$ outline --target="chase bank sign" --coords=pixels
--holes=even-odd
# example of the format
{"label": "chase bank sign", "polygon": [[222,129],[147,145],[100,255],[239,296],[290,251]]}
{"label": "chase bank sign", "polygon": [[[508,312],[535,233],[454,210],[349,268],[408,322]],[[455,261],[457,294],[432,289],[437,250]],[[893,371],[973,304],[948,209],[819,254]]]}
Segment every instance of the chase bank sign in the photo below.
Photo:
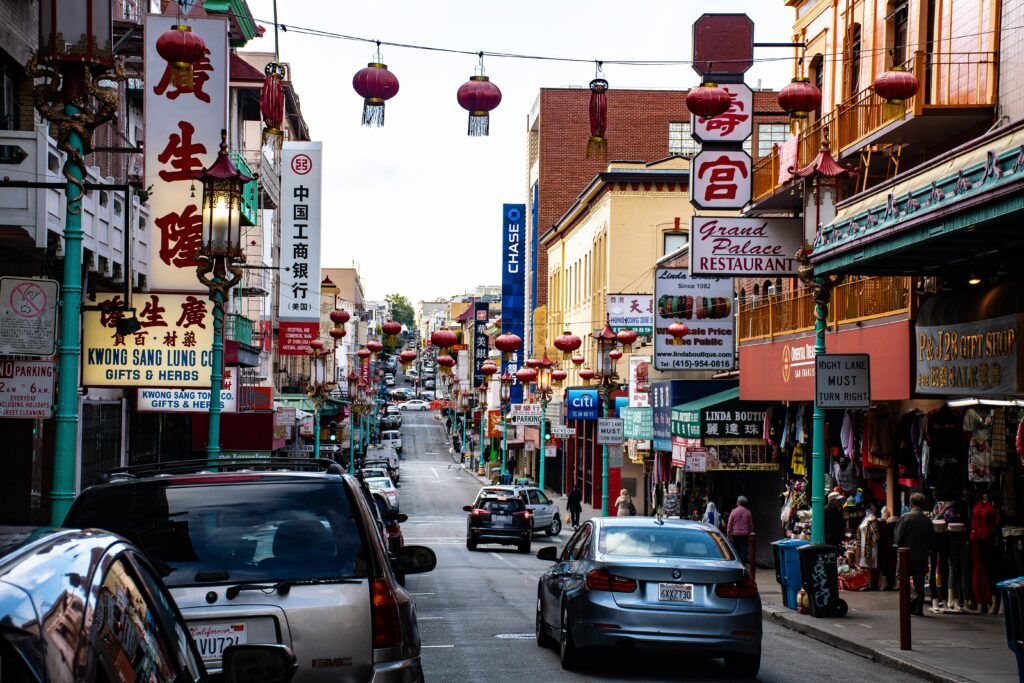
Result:
{"label": "chase bank sign", "polygon": [[568,389],[567,404],[567,419],[584,419],[595,420],[600,417],[600,403],[597,389],[572,389]]}

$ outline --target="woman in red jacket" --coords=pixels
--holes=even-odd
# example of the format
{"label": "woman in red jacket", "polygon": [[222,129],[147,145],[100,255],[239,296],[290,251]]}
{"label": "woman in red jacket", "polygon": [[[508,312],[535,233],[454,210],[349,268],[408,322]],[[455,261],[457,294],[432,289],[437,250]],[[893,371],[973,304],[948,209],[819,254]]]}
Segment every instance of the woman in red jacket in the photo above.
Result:
{"label": "woman in red jacket", "polygon": [[973,574],[972,585],[978,608],[982,612],[998,613],[999,608],[999,595],[995,587],[997,557],[995,543],[997,528],[1000,522],[998,512],[988,493],[983,493],[981,498],[972,509],[972,529],[971,533]]}

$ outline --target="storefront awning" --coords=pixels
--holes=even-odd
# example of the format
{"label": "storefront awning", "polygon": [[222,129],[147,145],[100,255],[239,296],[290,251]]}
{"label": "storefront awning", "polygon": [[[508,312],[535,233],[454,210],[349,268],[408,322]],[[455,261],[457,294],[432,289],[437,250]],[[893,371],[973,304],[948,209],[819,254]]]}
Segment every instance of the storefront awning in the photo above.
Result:
{"label": "storefront awning", "polygon": [[[289,407],[293,407],[301,411],[305,411],[311,415],[315,414],[316,408],[314,401],[303,394],[279,394],[275,396],[275,401]],[[339,416],[347,402],[340,399],[326,398],[320,413],[321,419],[335,417]]]}
{"label": "storefront awning", "polygon": [[738,386],[730,389],[673,407],[671,413],[671,434],[684,439],[701,439],[706,444],[751,445],[763,444],[763,426],[766,404],[760,402],[740,401]]}

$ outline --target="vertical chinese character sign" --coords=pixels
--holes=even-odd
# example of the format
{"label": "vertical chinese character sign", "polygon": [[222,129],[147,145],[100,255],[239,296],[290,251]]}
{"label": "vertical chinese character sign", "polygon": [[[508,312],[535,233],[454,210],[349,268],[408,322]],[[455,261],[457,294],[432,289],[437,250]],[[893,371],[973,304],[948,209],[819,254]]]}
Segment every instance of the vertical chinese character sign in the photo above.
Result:
{"label": "vertical chinese character sign", "polygon": [[322,142],[285,142],[282,152],[281,203],[281,241],[279,307],[279,351],[281,355],[305,355],[309,350],[309,342],[318,338],[320,321],[320,255]]}
{"label": "vertical chinese character sign", "polygon": [[178,22],[174,16],[150,14],[145,17],[145,184],[153,188],[149,202],[154,226],[149,245],[149,287],[155,291],[208,291],[197,279],[195,255],[200,245],[202,222],[201,211],[202,185],[193,179],[193,173],[209,166],[215,159],[219,149],[221,130],[227,128],[228,90],[228,29],[226,19],[189,19],[189,26],[205,43],[208,53],[194,65],[194,85],[187,89],[172,84],[169,63],[156,53],[156,40]]}
{"label": "vertical chinese character sign", "polygon": [[489,304],[485,302],[474,302],[474,333],[473,337],[474,351],[474,365],[473,386],[478,387],[482,384],[484,377],[480,371],[487,358],[489,350],[489,339],[485,332],[489,315]]}
{"label": "vertical chinese character sign", "polygon": [[[523,237],[525,226],[525,204],[504,204],[502,212],[503,231],[502,254],[502,331],[523,337],[525,324],[525,270],[524,255],[525,243]],[[523,350],[519,348],[508,361],[503,359],[501,370],[513,377],[520,367]],[[522,385],[515,381],[511,388],[511,404],[522,403],[523,397]]]}

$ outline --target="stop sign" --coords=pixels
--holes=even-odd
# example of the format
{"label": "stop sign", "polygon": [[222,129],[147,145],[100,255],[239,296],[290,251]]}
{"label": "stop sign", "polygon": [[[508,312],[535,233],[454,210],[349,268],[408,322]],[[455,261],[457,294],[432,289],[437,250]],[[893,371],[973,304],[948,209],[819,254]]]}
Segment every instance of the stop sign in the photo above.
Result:
{"label": "stop sign", "polygon": [[736,80],[752,66],[753,58],[753,38],[754,24],[746,14],[703,14],[693,25],[693,68],[697,73],[706,78],[718,77],[722,80]]}

